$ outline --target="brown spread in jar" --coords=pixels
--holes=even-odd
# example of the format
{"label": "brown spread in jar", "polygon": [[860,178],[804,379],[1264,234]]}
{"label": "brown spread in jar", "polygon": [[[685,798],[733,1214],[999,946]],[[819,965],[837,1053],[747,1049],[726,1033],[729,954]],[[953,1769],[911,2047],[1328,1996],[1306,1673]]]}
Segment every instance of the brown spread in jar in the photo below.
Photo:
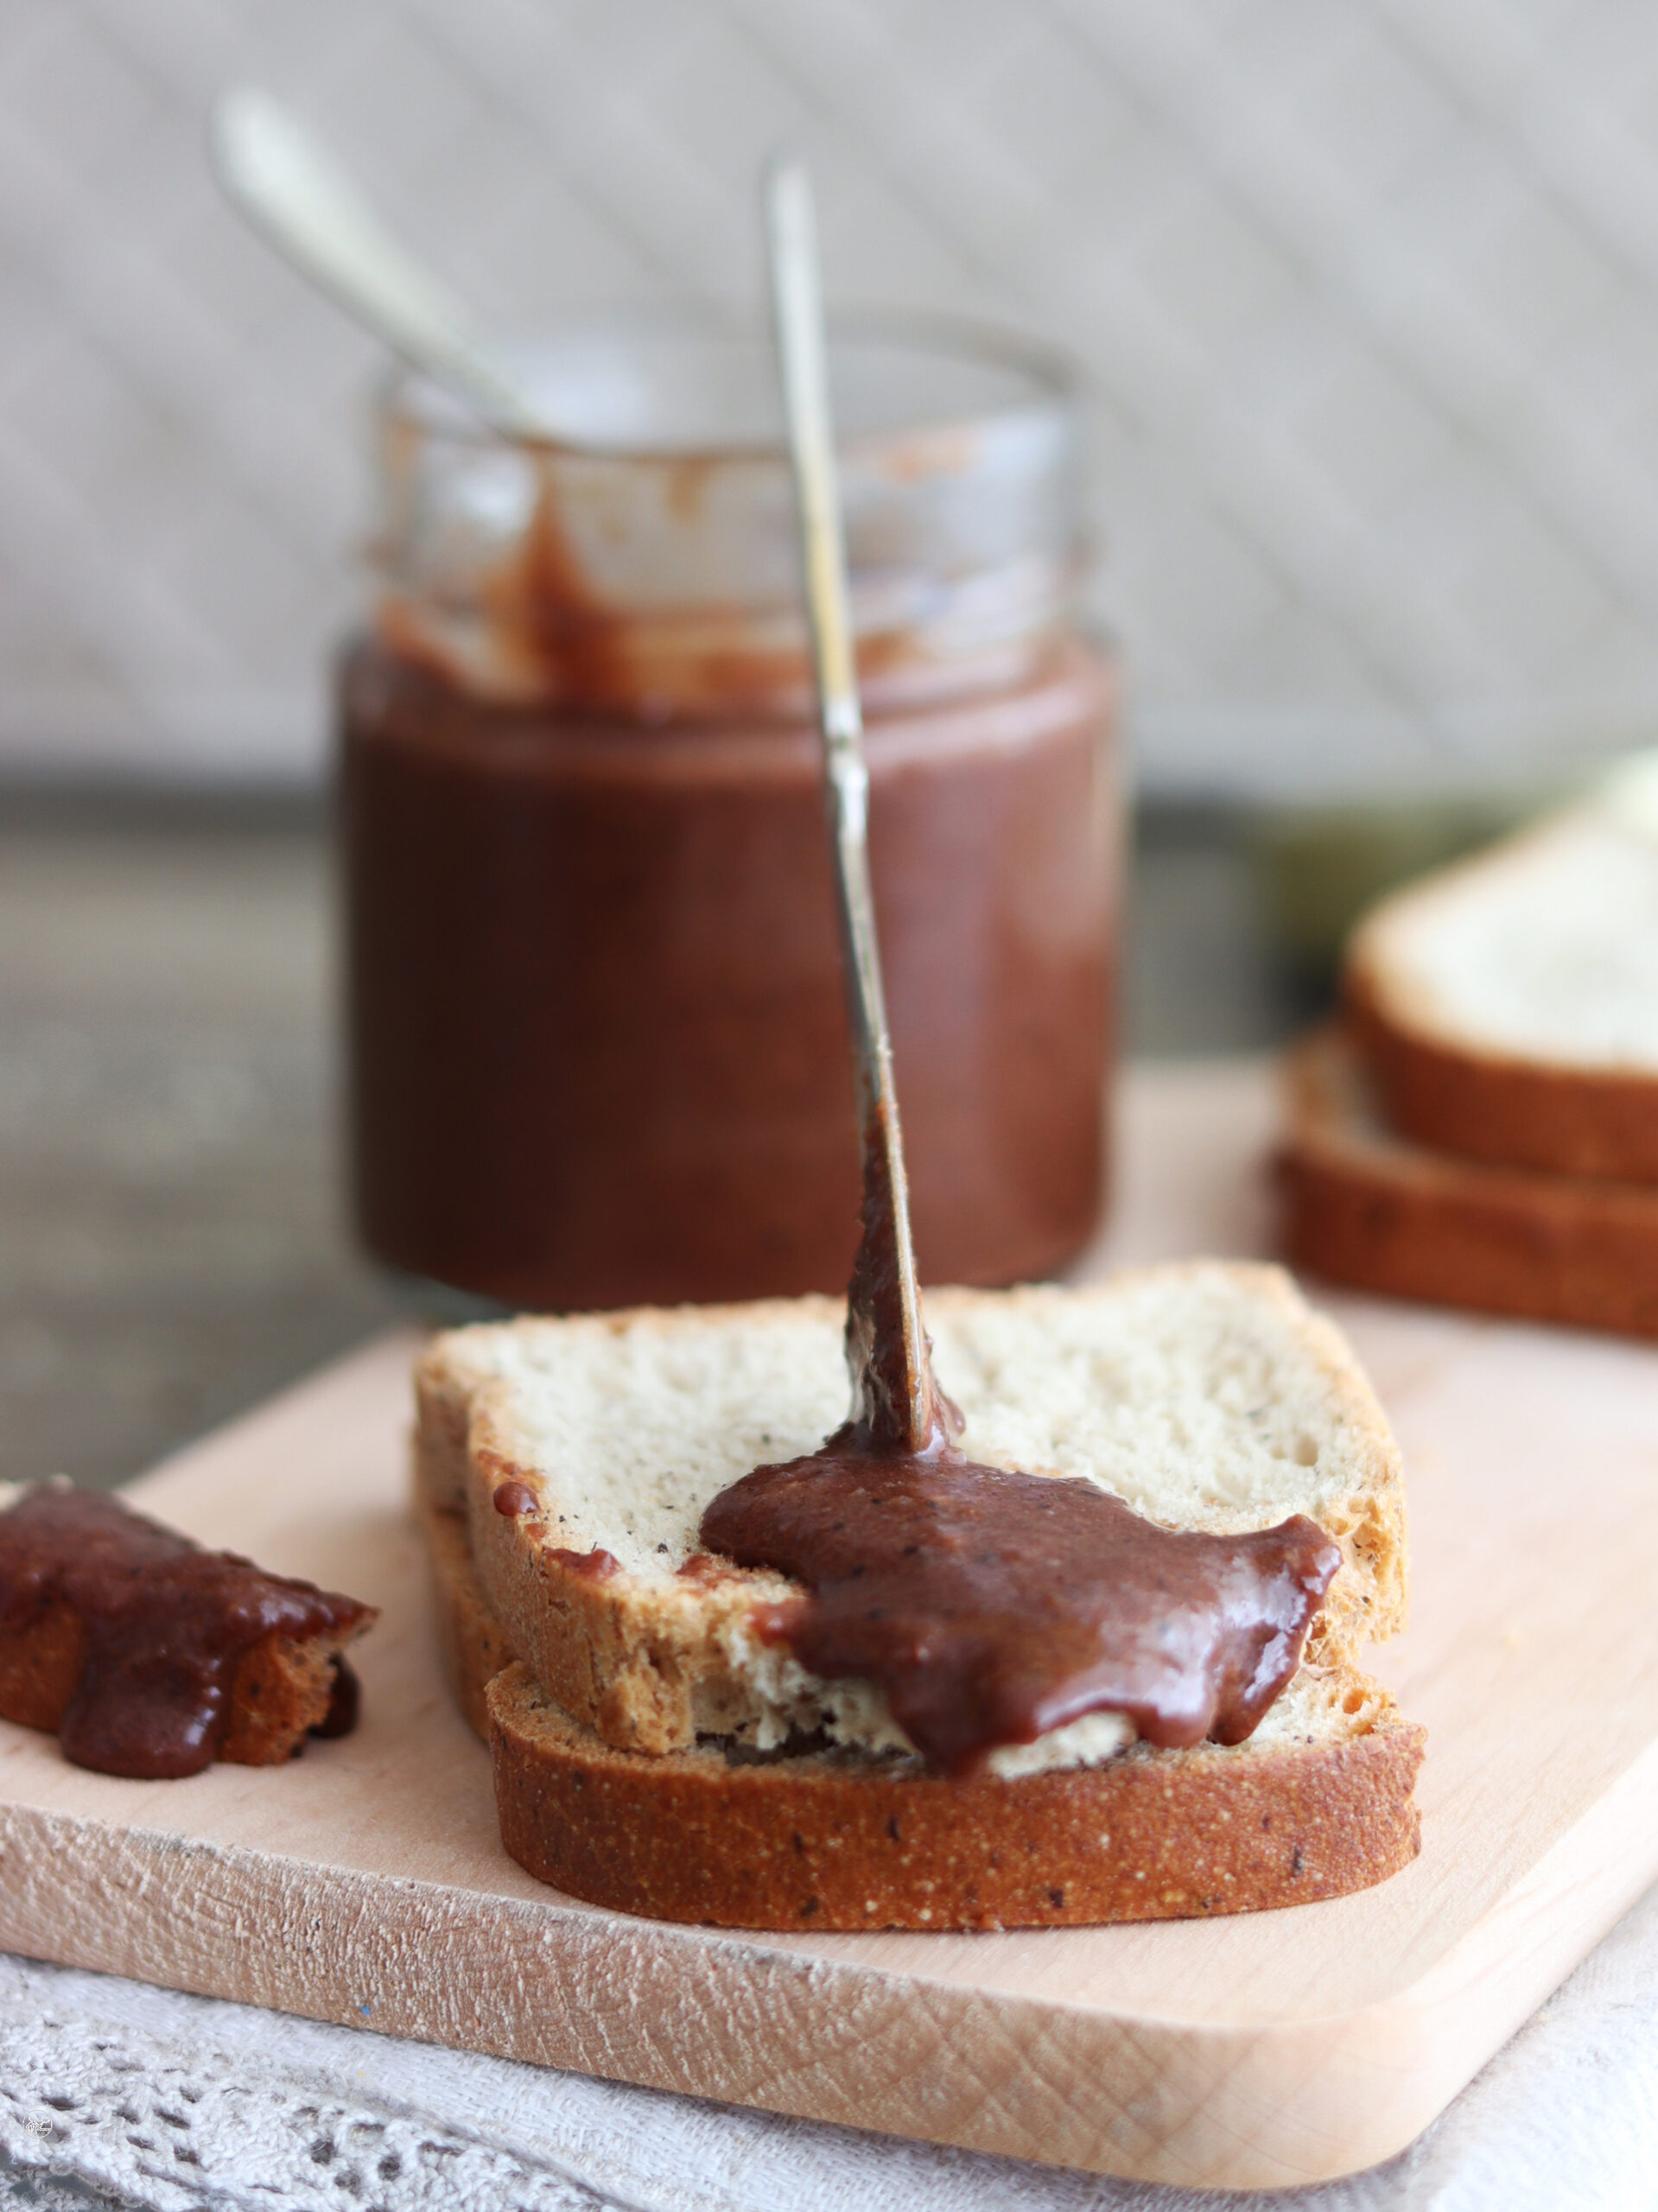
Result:
{"label": "brown spread in jar", "polygon": [[[853,1255],[858,1174],[843,999],[823,817],[817,735],[809,719],[741,713],[648,727],[574,705],[484,700],[378,640],[359,647],[344,673],[343,784],[356,1203],[370,1249],[392,1264],[523,1306],[554,1310],[789,1294],[843,1286]],[[1088,1241],[1102,1209],[1103,1093],[1112,999],[1115,790],[1102,734],[1111,713],[1109,674],[1086,647],[1066,645],[1020,686],[870,718],[872,856],[892,1027],[910,1144],[914,1231],[929,1279],[994,1283],[1046,1274]]]}
{"label": "brown spread in jar", "polygon": [[[772,361],[763,340],[660,329],[549,341],[569,443],[485,438],[432,393],[403,388],[384,417],[378,604],[340,671],[341,805],[353,1179],[362,1236],[380,1260],[518,1306],[556,1311],[833,1290],[847,1281],[858,1187],[833,893],[823,839],[819,745]],[[867,726],[872,862],[893,1042],[911,1135],[914,1233],[931,1279],[993,1284],[1049,1274],[1089,1241],[1102,1206],[1121,823],[1114,662],[1074,626],[1081,573],[1070,395],[1058,365],[1002,346],[849,333],[838,352],[856,401],[844,448],[856,652]]]}
{"label": "brown spread in jar", "polygon": [[[355,1599],[269,1573],[234,1554],[209,1551],[100,1493],[52,1484],[30,1491],[0,1518],[0,1626],[12,1692],[0,1708],[10,1717],[55,1726],[66,1757],[78,1765],[129,1777],[173,1778],[199,1772],[216,1758],[230,1718],[231,1689],[238,1662],[265,1637],[340,1642],[372,1621],[375,1610]],[[330,1709],[313,1733],[345,1734],[356,1719],[356,1679],[338,1657]],[[46,1679],[67,1651],[74,1655],[64,1703]],[[43,1707],[61,1704],[49,1722]]]}

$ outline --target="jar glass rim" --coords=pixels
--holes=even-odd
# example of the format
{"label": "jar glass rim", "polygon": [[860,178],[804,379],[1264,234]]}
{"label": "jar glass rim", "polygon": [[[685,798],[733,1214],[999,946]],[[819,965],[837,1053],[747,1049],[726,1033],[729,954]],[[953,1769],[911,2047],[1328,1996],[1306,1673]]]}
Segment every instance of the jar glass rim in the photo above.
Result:
{"label": "jar glass rim", "polygon": [[[893,440],[1034,416],[1070,416],[1083,381],[1080,367],[1061,349],[990,321],[932,311],[854,308],[828,317],[831,378],[863,348],[924,369],[981,378],[986,391],[982,399],[918,407],[913,401],[887,421],[865,422],[856,404],[837,418],[837,444],[848,454],[878,448]],[[517,448],[552,455],[647,464],[696,461],[786,464],[779,405],[774,425],[745,433],[722,431],[705,435],[622,435],[600,429],[543,436],[507,432],[486,422],[459,398],[408,364],[394,363],[378,379],[378,404],[383,422],[460,448]],[[721,349],[773,386],[772,335],[764,323],[712,309],[637,307],[575,312],[505,340],[505,349],[525,364],[600,346],[645,362],[677,346]]]}

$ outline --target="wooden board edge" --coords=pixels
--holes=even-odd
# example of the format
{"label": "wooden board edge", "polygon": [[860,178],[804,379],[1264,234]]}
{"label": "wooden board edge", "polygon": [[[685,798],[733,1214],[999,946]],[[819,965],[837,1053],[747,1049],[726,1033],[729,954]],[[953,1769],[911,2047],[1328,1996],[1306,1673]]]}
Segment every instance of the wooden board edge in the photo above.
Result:
{"label": "wooden board edge", "polygon": [[1417,1980],[1373,2009],[1388,2034],[1433,2056],[1443,2085],[1438,2109],[1448,2105],[1658,1880],[1658,1741],[1638,1756],[1462,1937],[1432,1963]]}
{"label": "wooden board edge", "polygon": [[[1521,1989],[1498,1974],[1514,1916],[1500,1910],[1427,1978],[1437,1986],[1340,2018],[1217,2026],[1148,2020],[775,1950],[745,1939],[234,1848],[22,1807],[0,1810],[0,1946],[35,1957],[327,2021],[816,2120],[1129,2178],[1202,2187],[1270,2188],[1334,2178],[1378,2163],[1411,2141],[1595,1938],[1545,1943]],[[1489,1985],[1477,2035],[1455,2001],[1471,1974]],[[1648,1822],[1658,1796],[1658,1751],[1637,1808]],[[1603,1881],[1604,1924],[1623,1908]]]}

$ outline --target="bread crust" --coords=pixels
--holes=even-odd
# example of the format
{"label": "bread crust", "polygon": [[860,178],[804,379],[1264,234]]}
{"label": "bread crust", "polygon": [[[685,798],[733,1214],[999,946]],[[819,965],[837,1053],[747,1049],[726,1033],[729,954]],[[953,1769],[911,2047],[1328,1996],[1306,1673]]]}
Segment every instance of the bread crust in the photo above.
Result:
{"label": "bread crust", "polygon": [[[437,1338],[417,1366],[416,1488],[427,1503],[466,1506],[475,1572],[487,1607],[504,1637],[561,1707],[614,1747],[658,1754],[690,1748],[700,1734],[722,1733],[743,1692],[730,1656],[757,1603],[785,1599],[795,1587],[778,1574],[722,1564],[708,1577],[597,1575],[562,1555],[540,1520],[495,1510],[494,1492],[509,1480],[537,1489],[537,1471],[513,1458],[500,1384],[466,1377],[461,1337]],[[1202,1262],[1124,1273],[1108,1284],[1060,1294],[1044,1288],[994,1293],[954,1289],[928,1293],[931,1311],[983,1301],[1013,1304],[1060,1296],[1105,1299],[1147,1277],[1182,1278],[1217,1271],[1282,1312],[1321,1372],[1346,1422],[1367,1440],[1371,1479],[1318,1516],[1344,1549],[1344,1564],[1308,1638],[1310,1659],[1339,1665],[1363,1642],[1394,1633],[1407,1617],[1405,1497],[1398,1450],[1367,1379],[1334,1325],[1309,1309],[1283,1270],[1258,1263]],[[625,1330],[643,1322],[668,1333],[727,1321],[759,1325],[778,1316],[808,1313],[840,1325],[840,1302],[817,1299],[699,1309],[636,1309],[571,1324]]]}
{"label": "bread crust", "polygon": [[732,1764],[720,1750],[700,1747],[662,1757],[618,1751],[562,1712],[519,1663],[493,1679],[486,1695],[498,1809],[505,1848],[537,1878],[594,1904],[653,1917],[769,1929],[988,1929],[1207,1916],[1330,1898],[1387,1879],[1420,1850],[1420,1819],[1411,1795],[1422,1754],[1423,1735],[1383,1698],[1371,1723],[1344,1740],[1253,1752],[1211,1746],[1176,1753],[1137,1747],[1102,1766],[1001,1780],[956,1781],[856,1755],[813,1752],[759,1764]]}
{"label": "bread crust", "polygon": [[417,1486],[416,1508],[428,1553],[435,1621],[446,1673],[463,1715],[481,1739],[489,1737],[486,1690],[493,1677],[518,1659],[484,1600],[473,1567],[465,1515],[451,1508],[433,1506]]}
{"label": "bread crust", "polygon": [[[363,1619],[350,1630],[301,1641],[272,1631],[242,1653],[232,1673],[224,1732],[213,1757],[231,1764],[264,1765],[285,1762],[300,1750],[308,1732],[322,1726],[331,1714],[342,1649],[378,1618],[377,1609],[365,1607]],[[0,1719],[56,1734],[81,1675],[86,1648],[85,1624],[73,1609],[59,1602],[20,1628],[0,1629]]]}
{"label": "bread crust", "polygon": [[1330,1897],[1383,1880],[1417,1855],[1420,1822],[1411,1797],[1424,1739],[1378,1687],[1349,1669],[1331,1679],[1331,1700],[1356,1713],[1343,1740],[1255,1751],[1205,1746],[1190,1753],[1134,1750],[1102,1767],[999,1781],[951,1782],[905,1763],[828,1752],[734,1764],[716,1747],[658,1755],[619,1751],[569,1716],[511,1656],[479,1590],[461,1516],[416,1502],[431,1560],[438,1636],[457,1703],[490,1746],[503,1845],[536,1878],[591,1903],[650,1916],[772,1929],[988,1928],[1209,1916]]}
{"label": "bread crust", "polygon": [[1276,1160],[1283,1244],[1292,1262],[1326,1279],[1394,1295],[1497,1313],[1658,1338],[1658,1189],[1516,1169],[1432,1154],[1365,1126],[1358,1052],[1350,1037],[1334,1027],[1302,1042],[1286,1062],[1290,1131]]}
{"label": "bread crust", "polygon": [[1357,1040],[1375,1078],[1387,1118],[1400,1133],[1426,1147],[1474,1160],[1637,1183],[1658,1183],[1658,1079],[1632,1072],[1574,1069],[1452,1043],[1413,1023],[1407,1007],[1386,986],[1372,948],[1362,940],[1350,955],[1344,979],[1344,1002]]}

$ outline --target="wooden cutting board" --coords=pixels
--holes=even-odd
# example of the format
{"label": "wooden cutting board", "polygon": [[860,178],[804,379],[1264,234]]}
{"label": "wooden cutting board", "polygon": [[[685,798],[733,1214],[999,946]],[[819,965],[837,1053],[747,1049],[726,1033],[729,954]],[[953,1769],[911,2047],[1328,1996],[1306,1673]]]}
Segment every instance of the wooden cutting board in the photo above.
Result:
{"label": "wooden cutting board", "polygon": [[[1658,1873],[1658,1352],[1623,1343],[1331,1296],[1382,1396],[1407,1452],[1413,1535],[1414,1625],[1376,1667],[1429,1733],[1421,1859],[1387,1885],[1351,1898],[1229,1921],[977,1936],[752,1936],[632,1921],[567,1901],[532,1882],[499,1848],[486,1754],[449,1704],[429,1639],[422,1561],[403,1505],[410,1334],[387,1337],[178,1457],[136,1486],[143,1505],[205,1540],[377,1601],[386,1617],[361,1651],[366,1715],[359,1732],[277,1771],[221,1767],[186,1783],[126,1783],[67,1767],[53,1739],[0,1724],[0,1945],[24,1953],[366,2027],[779,2110],[1115,2173],[1192,2184],[1266,2187],[1340,2175],[1385,2158],[1418,2133]],[[1143,1071],[1127,1084],[1119,1218],[1093,1265],[1192,1252],[1261,1250],[1272,1093],[1262,1068]]]}

